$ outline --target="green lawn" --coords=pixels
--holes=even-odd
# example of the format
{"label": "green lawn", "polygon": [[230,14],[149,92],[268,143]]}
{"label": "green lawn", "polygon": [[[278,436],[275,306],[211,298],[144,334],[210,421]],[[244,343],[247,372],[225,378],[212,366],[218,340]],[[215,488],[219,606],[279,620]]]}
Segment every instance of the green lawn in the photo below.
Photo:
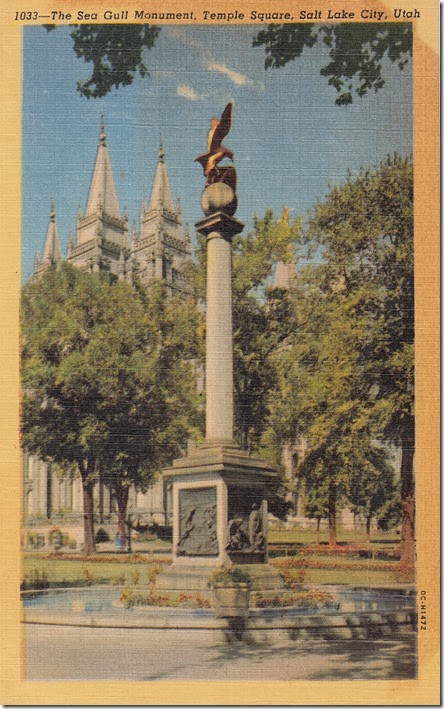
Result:
{"label": "green lawn", "polygon": [[[45,573],[50,583],[83,583],[87,584],[106,583],[110,584],[147,586],[150,581],[150,570],[161,565],[154,557],[146,557],[151,563],[144,561],[127,561],[119,557],[119,561],[88,561],[76,559],[74,555],[72,560],[44,559],[39,554],[24,554],[23,575],[28,575],[36,571],[40,574]],[[394,571],[397,567],[397,563],[378,562],[370,561],[371,569],[354,568],[344,568],[352,566],[362,567],[366,560],[324,556],[311,558],[325,563],[326,566],[333,564],[337,567],[333,569],[323,568],[312,568],[304,569],[306,573],[303,583],[371,585],[369,586],[391,584],[396,581]],[[387,566],[393,566],[393,571],[387,569]]]}
{"label": "green lawn", "polygon": [[65,581],[69,583],[81,581],[88,583],[110,583],[121,584],[128,583],[132,585],[148,585],[150,577],[150,570],[155,566],[160,567],[162,564],[153,559],[153,563],[129,561],[103,562],[78,560],[73,556],[73,560],[43,559],[39,554],[25,554],[23,566],[23,576],[36,571],[40,574],[45,573],[50,583],[59,583]]}
{"label": "green lawn", "polygon": [[352,570],[348,569],[344,570],[336,569],[332,570],[324,569],[308,569],[303,583],[330,584],[346,584],[362,586],[369,586],[390,585],[397,583],[394,573],[389,571],[373,570]]}
{"label": "green lawn", "polygon": [[[313,529],[303,529],[298,527],[291,529],[273,527],[269,530],[268,539],[269,543],[293,543],[316,544],[316,531]],[[365,532],[359,530],[339,529],[337,535],[337,541],[357,542],[362,546],[368,542]],[[385,532],[381,531],[371,534],[371,542],[386,541],[400,541],[400,536],[393,530]],[[320,531],[320,542],[328,542],[328,529]]]}

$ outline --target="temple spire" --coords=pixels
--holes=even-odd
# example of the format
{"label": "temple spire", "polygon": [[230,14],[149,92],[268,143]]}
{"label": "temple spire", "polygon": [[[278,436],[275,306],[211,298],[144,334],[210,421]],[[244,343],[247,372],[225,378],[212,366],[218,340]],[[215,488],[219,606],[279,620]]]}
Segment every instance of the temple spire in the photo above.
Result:
{"label": "temple spire", "polygon": [[62,255],[58,235],[58,231],[56,221],[56,215],[55,210],[54,201],[52,198],[51,202],[49,218],[50,218],[46,236],[44,249],[43,253],[42,262],[46,264],[51,263],[56,263],[62,260]]}
{"label": "temple spire", "polygon": [[[289,290],[296,281],[296,269],[294,261],[287,262],[279,261],[276,266],[273,283],[273,287]],[[284,206],[281,218],[280,223],[288,226],[289,220],[289,208]]]}
{"label": "temple spire", "polygon": [[162,139],[160,139],[158,158],[158,162],[152,190],[149,208],[149,211],[156,210],[167,211],[171,213],[175,213],[175,209],[168,176],[165,163],[165,153]]}
{"label": "temple spire", "polygon": [[159,151],[158,156],[159,162],[164,162],[165,155],[162,135],[160,138],[159,147]]}
{"label": "temple spire", "polygon": [[114,218],[121,219],[116,189],[109,155],[107,145],[104,118],[102,113],[97,157],[91,184],[85,216],[90,216],[101,211]]}

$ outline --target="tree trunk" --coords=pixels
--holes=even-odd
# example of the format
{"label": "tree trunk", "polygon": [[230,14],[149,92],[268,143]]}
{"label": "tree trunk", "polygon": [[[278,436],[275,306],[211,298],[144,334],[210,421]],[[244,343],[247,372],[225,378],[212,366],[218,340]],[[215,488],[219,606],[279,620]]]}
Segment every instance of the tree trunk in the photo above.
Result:
{"label": "tree trunk", "polygon": [[94,553],[95,549],[94,520],[93,501],[93,488],[94,486],[92,482],[83,482],[83,511],[84,533],[84,550],[87,555]]}
{"label": "tree trunk", "polygon": [[320,542],[320,528],[321,518],[317,518],[316,537],[316,545],[319,546]]}
{"label": "tree trunk", "polygon": [[126,515],[128,499],[129,491],[129,486],[121,486],[116,492],[118,512],[118,533],[124,540],[126,536]]}
{"label": "tree trunk", "polygon": [[415,507],[414,492],[414,483],[413,466],[415,447],[414,417],[410,417],[410,421],[405,428],[402,438],[401,479],[402,521],[401,554],[401,562],[408,564],[413,564],[415,557],[414,537],[415,533],[414,528]]}
{"label": "tree trunk", "polygon": [[331,474],[330,477],[329,485],[328,502],[328,511],[329,533],[329,546],[336,546],[337,537],[336,534],[336,512],[337,492],[336,483]]}
{"label": "tree trunk", "polygon": [[368,515],[366,519],[366,531],[367,541],[370,541],[371,531],[371,523],[372,515]]}

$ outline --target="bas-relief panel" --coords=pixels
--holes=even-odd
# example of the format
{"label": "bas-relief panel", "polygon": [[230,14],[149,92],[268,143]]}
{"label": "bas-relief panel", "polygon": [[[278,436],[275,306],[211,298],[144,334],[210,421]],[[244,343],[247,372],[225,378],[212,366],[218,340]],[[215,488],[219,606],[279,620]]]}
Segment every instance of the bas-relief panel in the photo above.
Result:
{"label": "bas-relief panel", "polygon": [[217,537],[217,494],[216,487],[212,487],[183,490],[179,491],[179,538],[176,549],[176,553],[181,556],[218,556],[219,548]]}

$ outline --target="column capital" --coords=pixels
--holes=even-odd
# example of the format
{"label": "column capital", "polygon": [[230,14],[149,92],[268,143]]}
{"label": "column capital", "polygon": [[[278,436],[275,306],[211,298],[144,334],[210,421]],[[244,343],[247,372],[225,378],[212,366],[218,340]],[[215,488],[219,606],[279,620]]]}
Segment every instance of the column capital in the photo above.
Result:
{"label": "column capital", "polygon": [[222,238],[229,239],[243,230],[244,224],[235,218],[229,216],[221,211],[211,214],[195,224],[195,229],[200,233],[207,236],[213,232],[216,232],[220,234]]}

